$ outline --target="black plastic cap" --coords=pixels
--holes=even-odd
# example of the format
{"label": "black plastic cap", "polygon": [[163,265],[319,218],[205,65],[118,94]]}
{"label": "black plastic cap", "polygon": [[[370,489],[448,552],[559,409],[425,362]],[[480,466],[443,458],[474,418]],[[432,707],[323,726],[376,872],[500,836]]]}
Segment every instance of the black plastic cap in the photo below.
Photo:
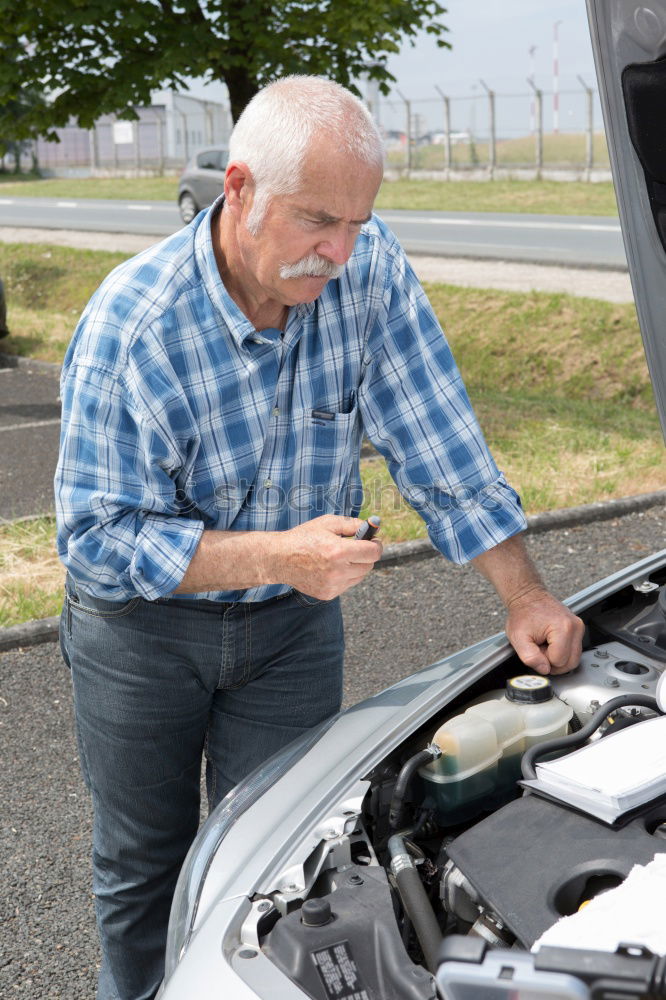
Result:
{"label": "black plastic cap", "polygon": [[509,679],[506,684],[506,696],[508,700],[518,703],[540,703],[545,702],[553,698],[554,692],[549,680],[545,677],[537,675],[522,675]]}
{"label": "black plastic cap", "polygon": [[330,904],[326,899],[312,898],[304,902],[301,909],[301,921],[303,925],[313,927],[318,927],[326,924],[332,920],[332,913]]}

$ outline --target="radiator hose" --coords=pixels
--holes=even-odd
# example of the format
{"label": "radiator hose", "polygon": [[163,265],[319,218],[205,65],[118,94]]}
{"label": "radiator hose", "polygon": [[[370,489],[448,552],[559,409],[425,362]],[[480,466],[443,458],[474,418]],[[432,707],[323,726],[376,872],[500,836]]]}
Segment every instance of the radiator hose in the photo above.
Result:
{"label": "radiator hose", "polygon": [[403,838],[412,831],[404,831],[390,836],[388,843],[388,849],[391,860],[390,868],[395,878],[396,886],[405,912],[411,922],[423,953],[427,969],[434,975],[439,965],[439,951],[443,940],[443,936],[420,876],[408,851]]}
{"label": "radiator hose", "polygon": [[443,751],[435,744],[429,744],[427,748],[417,753],[404,764],[400,771],[394,787],[389,810],[389,831],[394,832],[402,826],[402,817],[404,806],[404,800],[412,777],[419,768],[441,757]]}
{"label": "radiator hose", "polygon": [[602,705],[582,728],[576,732],[539,743],[529,748],[523,755],[521,764],[523,779],[536,779],[536,774],[534,763],[536,758],[555,751],[579,747],[594,733],[610,714],[620,708],[627,706],[646,707],[658,712],[659,710],[656,698],[651,695],[638,693],[619,696],[608,701]]}

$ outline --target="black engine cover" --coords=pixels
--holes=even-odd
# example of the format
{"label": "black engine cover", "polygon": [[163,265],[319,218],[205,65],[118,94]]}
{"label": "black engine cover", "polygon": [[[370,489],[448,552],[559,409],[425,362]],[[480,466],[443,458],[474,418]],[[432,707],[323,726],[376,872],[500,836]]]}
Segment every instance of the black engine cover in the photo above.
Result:
{"label": "black engine cover", "polygon": [[291,979],[317,1000],[351,1000],[362,997],[366,1000],[435,1000],[434,980],[426,970],[414,964],[406,953],[394,914],[392,897],[385,871],[381,867],[352,866],[339,874],[339,887],[321,899],[330,905],[331,920],[319,926],[307,926],[299,909],[280,918],[262,942],[262,951]]}
{"label": "black engine cover", "polygon": [[448,845],[447,852],[478,892],[483,902],[494,911],[516,936],[522,945],[528,948],[560,917],[575,912],[582,901],[603,887],[611,887],[624,879],[635,864],[646,864],[659,852],[666,853],[666,842],[648,832],[666,817],[666,807],[662,804],[618,829],[532,794],[514,801],[460,835]]}

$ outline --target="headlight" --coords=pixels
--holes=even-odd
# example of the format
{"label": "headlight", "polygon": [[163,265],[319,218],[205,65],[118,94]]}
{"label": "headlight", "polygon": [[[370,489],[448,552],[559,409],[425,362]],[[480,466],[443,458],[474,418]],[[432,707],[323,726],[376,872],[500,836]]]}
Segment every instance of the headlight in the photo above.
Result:
{"label": "headlight", "polygon": [[171,908],[166,949],[164,983],[168,981],[187,949],[193,930],[203,885],[213,859],[221,843],[231,827],[241,814],[250,807],[292,766],[295,761],[309,751],[330,727],[338,716],[333,716],[320,725],[309,730],[254,771],[222,800],[200,829],[189,850],[178,879]]}

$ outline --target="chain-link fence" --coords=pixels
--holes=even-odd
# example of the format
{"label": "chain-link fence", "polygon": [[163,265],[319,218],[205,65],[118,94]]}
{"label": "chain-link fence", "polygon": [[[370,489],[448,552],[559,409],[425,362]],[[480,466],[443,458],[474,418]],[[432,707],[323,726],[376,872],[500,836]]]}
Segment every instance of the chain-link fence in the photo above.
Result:
{"label": "chain-link fence", "polygon": [[196,150],[208,145],[224,145],[228,140],[231,124],[228,107],[222,104],[200,100],[170,92],[154,95],[154,103],[149,107],[135,109],[138,117],[135,121],[120,120],[112,115],[98,118],[93,129],[88,130],[72,125],[56,130],[60,141],[52,143],[40,138],[32,148],[24,151],[25,162],[32,161],[33,153],[43,174],[89,173],[166,172],[182,168]]}
{"label": "chain-link fence", "polygon": [[608,172],[610,168],[597,93],[581,80],[579,89],[568,89],[554,94],[535,87],[523,93],[500,93],[481,80],[468,95],[449,96],[436,85],[437,95],[430,98],[413,99],[397,90],[377,104],[373,111],[381,123],[386,139],[387,166],[400,171],[434,171],[449,175],[483,171],[489,177],[512,172],[529,171],[538,177],[543,171],[575,171],[582,177],[591,177],[593,171]]}
{"label": "chain-link fence", "polygon": [[[598,100],[598,95],[581,80],[579,89],[566,89],[555,94],[536,88],[520,93],[500,93],[481,80],[468,94],[449,96],[437,85],[433,97],[413,99],[396,89],[388,98],[380,98],[377,90],[367,101],[385,137],[387,170],[410,175],[425,171],[444,177],[481,177],[562,175],[591,179],[609,173],[610,167]],[[166,91],[155,95],[151,107],[137,109],[137,121],[121,121],[112,116],[101,117],[90,131],[72,125],[57,130],[61,141],[53,144],[42,139],[24,151],[25,167],[30,168],[34,155],[43,174],[161,172],[179,170],[197,150],[208,145],[225,145],[232,127],[228,106]]]}

